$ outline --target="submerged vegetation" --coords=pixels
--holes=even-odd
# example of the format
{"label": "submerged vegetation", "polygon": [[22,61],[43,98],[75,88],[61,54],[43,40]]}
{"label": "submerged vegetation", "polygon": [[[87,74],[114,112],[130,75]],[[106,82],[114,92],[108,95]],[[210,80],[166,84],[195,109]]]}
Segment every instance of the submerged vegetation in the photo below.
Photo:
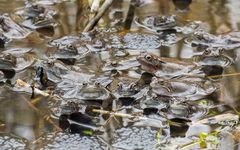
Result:
{"label": "submerged vegetation", "polygon": [[144,150],[173,149],[239,149],[239,137],[240,133],[239,118],[239,62],[240,34],[238,30],[238,18],[231,18],[235,13],[234,2],[217,1],[179,0],[165,1],[141,0],[27,0],[16,3],[4,1],[0,3],[0,63],[0,90],[1,94],[0,105],[0,149],[91,149],[127,150],[140,149]]}

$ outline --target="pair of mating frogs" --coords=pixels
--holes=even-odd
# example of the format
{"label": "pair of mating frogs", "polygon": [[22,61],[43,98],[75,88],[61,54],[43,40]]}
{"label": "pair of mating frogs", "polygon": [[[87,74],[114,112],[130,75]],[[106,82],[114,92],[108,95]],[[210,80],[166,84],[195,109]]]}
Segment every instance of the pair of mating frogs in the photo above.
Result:
{"label": "pair of mating frogs", "polygon": [[233,62],[232,58],[224,54],[224,50],[223,48],[215,47],[209,47],[204,50],[204,51],[197,54],[193,56],[192,60],[190,59],[178,60],[173,58],[169,58],[159,57],[155,55],[146,53],[145,52],[140,54],[137,58],[138,62],[141,64],[141,68],[146,71],[153,74],[158,77],[170,78],[183,75],[188,75],[190,74],[195,75],[205,73],[201,71],[203,67],[208,66],[218,66],[225,67],[232,64]]}
{"label": "pair of mating frogs", "polygon": [[[195,55],[192,60],[178,60],[173,58],[169,58],[159,57],[155,55],[146,53],[141,53],[137,58],[138,62],[141,64],[141,68],[147,72],[154,74],[155,76],[150,84],[151,90],[154,93],[158,95],[164,96],[179,97],[183,97],[187,99],[195,100],[203,98],[203,97],[212,93],[216,90],[216,88],[209,79],[205,78],[206,75],[203,68],[207,66],[214,66],[219,65],[222,67],[232,64],[232,59],[224,54],[223,55],[224,49],[220,48],[208,48],[201,54]],[[159,76],[161,78],[155,78]]]}
{"label": "pair of mating frogs", "polygon": [[201,47],[210,47],[208,46],[217,47],[222,47],[226,49],[234,49],[240,47],[240,39],[239,32],[232,32],[224,34],[216,35],[211,34],[206,32],[202,30],[197,30],[199,31],[194,32],[191,37],[185,39],[185,42],[191,44],[191,46],[196,47],[196,46]]}

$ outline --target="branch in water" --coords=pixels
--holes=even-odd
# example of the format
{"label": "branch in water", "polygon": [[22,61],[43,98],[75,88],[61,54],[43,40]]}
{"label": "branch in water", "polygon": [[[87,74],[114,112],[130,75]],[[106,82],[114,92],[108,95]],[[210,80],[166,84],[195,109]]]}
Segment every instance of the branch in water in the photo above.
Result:
{"label": "branch in water", "polygon": [[92,18],[83,31],[86,32],[87,32],[93,29],[96,25],[100,19],[111,5],[112,5],[113,0],[106,0],[101,7],[98,12],[97,15]]}

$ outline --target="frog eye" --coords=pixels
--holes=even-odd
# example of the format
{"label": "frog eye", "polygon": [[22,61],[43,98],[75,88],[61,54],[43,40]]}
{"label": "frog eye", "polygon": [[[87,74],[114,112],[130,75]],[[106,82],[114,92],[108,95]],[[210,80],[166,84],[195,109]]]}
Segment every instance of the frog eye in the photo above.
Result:
{"label": "frog eye", "polygon": [[208,49],[207,48],[204,52],[205,55],[209,55],[211,52],[212,51]]}
{"label": "frog eye", "polygon": [[100,83],[99,82],[95,82],[96,87],[97,86],[100,86]]}
{"label": "frog eye", "polygon": [[70,43],[67,47],[67,48],[72,49],[74,49],[74,46],[71,44]]}
{"label": "frog eye", "polygon": [[144,57],[148,60],[151,60],[152,56],[151,55],[147,55]]}

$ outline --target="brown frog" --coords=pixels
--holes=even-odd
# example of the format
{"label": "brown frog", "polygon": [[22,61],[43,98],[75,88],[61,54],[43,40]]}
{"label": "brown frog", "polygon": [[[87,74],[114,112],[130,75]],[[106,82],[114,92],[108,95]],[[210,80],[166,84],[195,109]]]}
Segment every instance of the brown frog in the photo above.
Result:
{"label": "brown frog", "polygon": [[158,16],[150,16],[138,17],[135,19],[135,23],[139,26],[147,29],[151,31],[160,31],[172,29],[177,25],[175,16],[160,16],[156,15]]}
{"label": "brown frog", "polygon": [[147,72],[151,73],[158,77],[162,77],[166,78],[177,77],[175,76],[185,75],[189,73],[199,73],[198,68],[193,62],[187,59],[183,61],[184,60],[178,60],[174,58],[169,58],[159,57],[155,55],[147,53],[141,53],[137,58],[138,62],[141,64],[141,68]]}
{"label": "brown frog", "polygon": [[197,54],[192,57],[194,62],[195,62],[199,65],[218,65],[224,67],[232,64],[233,62],[232,58],[224,54],[225,50],[224,48],[220,47],[209,47],[204,50],[204,51]]}
{"label": "brown frog", "polygon": [[206,32],[202,30],[200,30],[193,33],[192,37],[185,39],[185,42],[189,43],[193,46],[196,47],[196,46],[205,47],[223,47],[226,49],[233,49],[239,47],[240,47],[240,40],[238,36],[235,35],[238,33],[232,33],[216,35],[211,34]]}
{"label": "brown frog", "polygon": [[202,98],[213,93],[216,89],[216,88],[212,83],[211,81],[204,78],[198,78],[197,76],[195,80],[192,76],[192,78],[187,78],[185,77],[167,80],[166,79],[158,78],[154,77],[153,79],[152,77],[152,82],[150,83],[151,91],[156,94],[162,96],[167,96],[174,97],[179,98],[177,97],[193,100],[201,99]]}
{"label": "brown frog", "polygon": [[12,19],[9,15],[5,14],[0,16],[0,29],[3,35],[8,38],[11,39],[22,39],[28,37],[32,32],[28,29],[21,26],[12,20]]}

